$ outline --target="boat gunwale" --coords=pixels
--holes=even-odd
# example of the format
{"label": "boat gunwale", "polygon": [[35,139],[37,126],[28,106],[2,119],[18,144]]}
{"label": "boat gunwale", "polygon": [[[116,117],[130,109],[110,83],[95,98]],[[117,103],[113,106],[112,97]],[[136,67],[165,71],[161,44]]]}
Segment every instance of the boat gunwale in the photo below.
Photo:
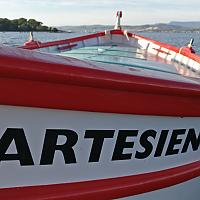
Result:
{"label": "boat gunwale", "polygon": [[109,31],[100,32],[72,38],[62,40],[58,40],[49,42],[40,43],[36,43],[32,45],[24,46],[20,46],[19,48],[32,50],[35,49],[45,48],[59,45],[70,44],[75,42],[79,42],[85,40],[94,38],[98,37],[102,37],[109,34],[112,35],[125,35],[131,38],[142,40],[145,40],[154,44],[156,44],[169,50],[173,51],[189,58],[199,63],[200,63],[200,56],[196,54],[188,52],[180,51],[181,48],[176,47],[172,45],[157,41],[149,38],[132,33],[128,32],[125,30],[107,30]]}

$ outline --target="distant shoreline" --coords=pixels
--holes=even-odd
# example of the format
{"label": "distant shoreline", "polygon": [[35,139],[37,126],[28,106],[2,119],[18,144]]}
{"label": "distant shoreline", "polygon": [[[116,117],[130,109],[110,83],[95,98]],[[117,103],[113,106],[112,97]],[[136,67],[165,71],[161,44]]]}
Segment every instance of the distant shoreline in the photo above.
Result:
{"label": "distant shoreline", "polygon": [[[45,32],[66,33],[93,33],[102,31],[106,30],[110,30],[114,28],[113,25],[100,25],[96,24],[92,25],[62,26],[58,26],[50,27],[43,25],[43,23],[34,19],[29,19],[23,18],[15,19],[11,20],[6,18],[0,18],[0,32],[31,32],[29,31],[38,32]],[[168,23],[159,23],[155,24],[137,25],[122,25],[122,28],[130,32],[138,32],[136,33],[145,32],[150,32],[154,33],[164,32],[169,33],[173,32],[180,33],[200,33],[200,22],[172,22]]]}
{"label": "distant shoreline", "polygon": [[[50,27],[43,25],[43,23],[34,19],[29,19],[23,18],[15,19],[11,20],[6,18],[0,18],[0,32],[31,32],[29,31],[36,32],[43,32],[64,33],[93,33],[100,32],[106,30],[110,30],[114,28],[113,25],[100,25],[96,24],[92,25],[88,25],[68,26],[58,26]],[[159,23],[155,24],[137,25],[122,25],[122,28],[130,32],[138,32],[136,33],[145,32],[153,32],[151,33],[157,32],[155,33],[164,32],[169,33],[173,32],[180,33],[200,33],[200,22],[172,22],[168,23]]]}
{"label": "distant shoreline", "polygon": [[[200,23],[199,21],[199,26],[198,28],[197,23],[195,27],[191,21],[191,26],[188,25],[184,27],[185,23],[171,22],[169,23],[159,23],[155,24],[137,25],[122,25],[122,28],[130,32],[164,32],[171,33],[169,32],[186,33],[193,33],[195,32],[200,33]],[[76,26],[60,26],[56,27],[60,30],[69,31],[79,32],[96,32],[113,29],[114,28],[113,25],[80,25]]]}
{"label": "distant shoreline", "polygon": [[[147,33],[200,33],[200,30],[188,30],[184,31],[174,30],[165,31],[167,30],[152,31],[146,30],[128,30],[129,32],[136,33],[144,33],[142,32]],[[96,33],[104,30],[102,29],[103,30],[95,31],[86,30],[84,31],[82,30],[74,32],[71,32],[59,30],[55,32],[53,31],[34,31],[34,30],[30,32],[38,33],[42,32],[43,33],[61,33],[65,34],[82,33]],[[16,33],[14,32],[19,33],[28,33],[31,31],[0,31],[0,33],[6,33],[11,32]],[[126,28],[125,30],[127,30]]]}
{"label": "distant shoreline", "polygon": [[59,30],[57,28],[53,27],[44,26],[42,22],[37,21],[34,19],[29,19],[23,18],[15,19],[11,20],[6,18],[0,18],[0,32],[28,32],[32,31],[37,32],[58,32]]}
{"label": "distant shoreline", "polygon": [[35,32],[39,32],[37,33],[41,32],[45,33],[43,32],[50,33],[69,33],[66,31],[59,31],[61,30],[55,31],[42,31],[34,30],[28,31],[24,31],[12,30],[14,31],[6,30],[4,31],[0,30],[1,33],[7,32],[11,32],[24,33]]}

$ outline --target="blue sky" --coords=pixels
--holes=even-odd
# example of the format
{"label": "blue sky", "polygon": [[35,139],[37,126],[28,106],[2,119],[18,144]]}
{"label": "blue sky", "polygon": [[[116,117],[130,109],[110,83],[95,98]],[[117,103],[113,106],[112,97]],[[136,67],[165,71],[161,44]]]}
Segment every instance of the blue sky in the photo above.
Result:
{"label": "blue sky", "polygon": [[151,23],[167,22],[175,20],[184,21],[200,21],[200,0],[0,0],[0,18],[7,18],[12,19],[21,17],[30,18],[34,18],[40,21],[44,22],[45,25],[53,25],[57,26],[64,25],[96,24],[113,24],[115,20],[115,14],[117,10],[123,10],[123,24],[132,25]]}

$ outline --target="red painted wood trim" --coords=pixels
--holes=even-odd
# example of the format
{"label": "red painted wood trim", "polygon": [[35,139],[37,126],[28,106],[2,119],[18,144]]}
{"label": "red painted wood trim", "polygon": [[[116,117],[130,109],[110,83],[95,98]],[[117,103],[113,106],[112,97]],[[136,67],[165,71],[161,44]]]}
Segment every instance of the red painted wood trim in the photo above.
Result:
{"label": "red painted wood trim", "polygon": [[[157,41],[146,37],[135,34],[128,32],[128,36],[136,39],[141,39],[146,40],[153,43],[172,51],[173,51],[177,53],[179,53],[180,48],[176,47],[172,45]],[[184,52],[182,53],[181,51],[181,54],[196,61],[196,62],[200,63],[200,55],[188,52]],[[115,34],[124,35],[124,30],[114,30],[110,31],[111,34]]]}
{"label": "red painted wood trim", "polygon": [[73,38],[62,40],[55,41],[49,42],[40,43],[39,47],[38,45],[32,45],[18,47],[20,48],[33,50],[34,49],[45,48],[53,46],[61,45],[77,42],[84,40],[90,39],[103,36],[105,35],[105,32],[101,32],[93,34],[77,37],[75,38]]}
{"label": "red painted wood trim", "polygon": [[72,110],[76,110],[111,113],[135,114],[150,115],[177,116],[200,116],[200,108],[199,104],[200,98],[200,86],[191,84],[177,82],[137,76],[117,73],[88,68],[59,64],[47,63],[41,61],[25,60],[20,58],[0,56],[0,89],[1,93],[0,98],[0,104],[7,105],[35,107]]}
{"label": "red painted wood trim", "polygon": [[197,54],[186,52],[181,52],[181,54],[192,59],[193,60],[199,63],[200,63],[200,56]]}
{"label": "red painted wood trim", "polygon": [[[39,45],[34,45],[22,46],[19,48],[28,49],[35,49],[48,47],[65,44],[82,41],[83,40],[92,39],[92,38],[105,36],[105,32],[101,32],[93,34],[92,34],[69,39],[56,41],[50,42],[42,43]],[[127,35],[130,37],[137,39],[141,39],[146,40],[153,43],[170,50],[175,52],[178,53],[179,53],[180,48],[174,46],[169,44],[164,43],[148,38],[128,32]],[[200,57],[199,55],[187,52],[181,52],[181,54],[199,63],[200,63]],[[112,30],[111,29],[110,34],[117,35],[124,35],[124,30]]]}
{"label": "red painted wood trim", "polygon": [[200,161],[198,161],[193,163],[173,168],[160,171],[142,174],[123,177],[112,178],[106,179],[81,182],[60,184],[39,186],[20,187],[14,188],[0,189],[0,199],[11,200],[20,200],[25,198],[27,200],[37,200],[35,199],[45,200],[49,199],[54,200],[89,200],[87,199],[103,200],[119,198],[136,195],[168,187],[187,181],[200,176]]}
{"label": "red painted wood trim", "polygon": [[179,48],[172,45],[160,42],[152,39],[137,35],[133,35],[134,38],[139,39],[147,40],[148,41],[158,45],[161,47],[163,47],[170,50],[175,52],[178,53],[179,52]]}
{"label": "red painted wood trim", "polygon": [[[61,40],[49,42],[37,43],[29,45],[20,46],[19,48],[34,50],[33,49],[45,48],[53,46],[62,45],[71,43],[78,42],[85,40],[91,39],[93,38],[105,36],[105,32],[98,32],[98,33],[86,35],[78,37],[72,38]],[[117,34],[122,35],[124,34],[123,31],[119,30],[112,30],[111,29],[110,34]],[[128,33],[128,36],[132,36],[132,34],[130,33]]]}
{"label": "red painted wood trim", "polygon": [[[180,49],[181,48],[175,47],[175,46],[160,42],[141,36],[132,34],[134,35],[132,37],[136,38],[137,39],[143,39],[158,45],[161,47],[163,47],[170,50],[175,52],[178,53],[179,53]],[[180,54],[181,54],[199,63],[200,63],[200,55],[188,52],[180,52]]]}
{"label": "red painted wood trim", "polygon": [[62,50],[60,51],[70,49],[76,46],[77,46],[77,44],[73,44],[71,45],[70,45],[58,47],[58,50]]}
{"label": "red painted wood trim", "polygon": [[[142,36],[128,32],[127,34],[128,36],[133,38],[146,40],[153,43],[170,50],[175,52],[178,53],[179,53],[180,48],[176,47],[172,45],[161,42]],[[187,52],[183,52],[183,54],[181,51],[181,54],[199,63],[200,63],[200,56],[197,54]],[[111,30],[110,33],[113,34],[124,35],[124,30]]]}
{"label": "red painted wood trim", "polygon": [[155,50],[159,53],[163,53],[168,55],[172,55],[170,53],[166,52],[159,48],[152,48]]}

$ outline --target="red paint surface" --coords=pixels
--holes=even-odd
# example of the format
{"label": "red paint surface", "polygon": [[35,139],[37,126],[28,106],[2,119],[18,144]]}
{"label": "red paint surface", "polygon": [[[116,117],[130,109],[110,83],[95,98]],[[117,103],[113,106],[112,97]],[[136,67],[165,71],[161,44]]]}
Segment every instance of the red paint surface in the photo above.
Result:
{"label": "red paint surface", "polygon": [[166,52],[159,48],[152,48],[155,50],[160,53],[164,53],[165,54],[170,55],[170,53]]}
{"label": "red paint surface", "polygon": [[[44,62],[37,57],[24,59],[17,56],[4,56],[0,55],[0,105],[10,105],[74,110],[114,113],[150,115],[185,116],[200,116],[200,86],[192,84],[172,81],[111,72],[94,69],[84,67],[74,67],[69,64],[56,64],[49,62]],[[163,171],[125,177],[75,183],[69,183],[57,185],[41,186],[36,186],[20,188],[0,189],[0,199],[13,199],[17,200],[25,198],[28,199],[49,199],[53,200],[76,199],[103,199],[116,198],[143,193],[171,186],[191,179],[200,175],[200,161],[191,164]],[[92,37],[102,36],[106,33],[98,33],[91,36],[87,36],[45,44],[42,45],[51,46],[79,41],[83,39],[88,39]],[[157,42],[159,45],[174,51],[179,51],[175,47]],[[123,34],[122,30],[111,31],[111,34]],[[199,59],[197,55],[189,54],[188,57],[193,57]],[[129,37],[136,37],[135,35],[128,33]]]}
{"label": "red paint surface", "polygon": [[39,47],[37,44],[36,44],[24,46],[20,47],[20,48],[33,50],[34,49],[45,48],[58,45],[70,44],[71,43],[78,42],[80,41],[89,39],[103,36],[105,35],[105,32],[101,32],[97,33],[89,35],[79,37],[68,39],[55,41],[49,42],[41,43]]}
{"label": "red paint surface", "polygon": [[76,44],[72,44],[74,45],[70,45],[58,47],[58,50],[62,51],[63,50],[70,49],[78,45]]}
{"label": "red paint surface", "polygon": [[[48,108],[74,110],[113,113],[133,114],[152,115],[179,116],[200,116],[200,108],[199,104],[200,98],[200,86],[198,85],[138,76],[134,75],[116,73],[84,67],[76,67],[68,65],[43,62],[35,56],[33,60],[23,59],[15,57],[0,56],[0,89],[1,93],[0,98],[0,104],[9,105]],[[87,66],[83,61],[79,63],[84,64]]]}
{"label": "red paint surface", "polygon": [[117,14],[118,17],[119,15],[121,19],[122,17],[122,11],[118,11]]}
{"label": "red paint surface", "polygon": [[187,54],[185,55],[192,53],[194,54],[195,52],[193,48],[192,47],[184,46],[185,47],[181,47],[179,51],[179,53],[183,54]]}
{"label": "red paint surface", "polygon": [[[160,42],[147,38],[146,38],[142,36],[136,35],[132,36],[137,39],[143,39],[158,45],[161,47],[163,47],[167,49],[171,50],[177,53],[179,53],[180,49],[182,48],[178,48],[174,46]],[[188,52],[180,52],[183,55],[199,63],[200,63],[200,57],[199,55],[186,51]]]}
{"label": "red paint surface", "polygon": [[[92,34],[84,36],[74,38],[63,40],[56,41],[43,43],[39,46],[37,45],[33,45],[23,46],[19,48],[29,49],[33,49],[42,48],[59,45],[72,43],[74,42],[78,42],[83,40],[92,39],[92,38],[105,36],[105,32],[100,32],[98,33]],[[160,42],[150,39],[145,37],[130,33],[127,33],[128,36],[134,38],[139,39],[143,39],[158,45],[161,47],[163,47],[173,51],[177,53],[179,53],[180,48],[178,48],[174,46]],[[187,57],[192,59],[197,62],[200,63],[200,56],[190,52],[181,52],[181,54]],[[111,30],[110,33],[111,34],[115,35],[116,34],[120,35],[124,35],[124,30]]]}
{"label": "red paint surface", "polygon": [[96,199],[102,200],[118,198],[140,194],[164,188],[178,184],[199,176],[200,176],[200,161],[198,161],[193,163],[178,167],[155,172],[129,176],[90,181],[71,183],[59,184],[53,185],[35,186],[12,188],[4,189],[0,189],[0,199],[9,200],[19,200],[23,199],[30,200],[75,200],[79,199],[80,200]]}

